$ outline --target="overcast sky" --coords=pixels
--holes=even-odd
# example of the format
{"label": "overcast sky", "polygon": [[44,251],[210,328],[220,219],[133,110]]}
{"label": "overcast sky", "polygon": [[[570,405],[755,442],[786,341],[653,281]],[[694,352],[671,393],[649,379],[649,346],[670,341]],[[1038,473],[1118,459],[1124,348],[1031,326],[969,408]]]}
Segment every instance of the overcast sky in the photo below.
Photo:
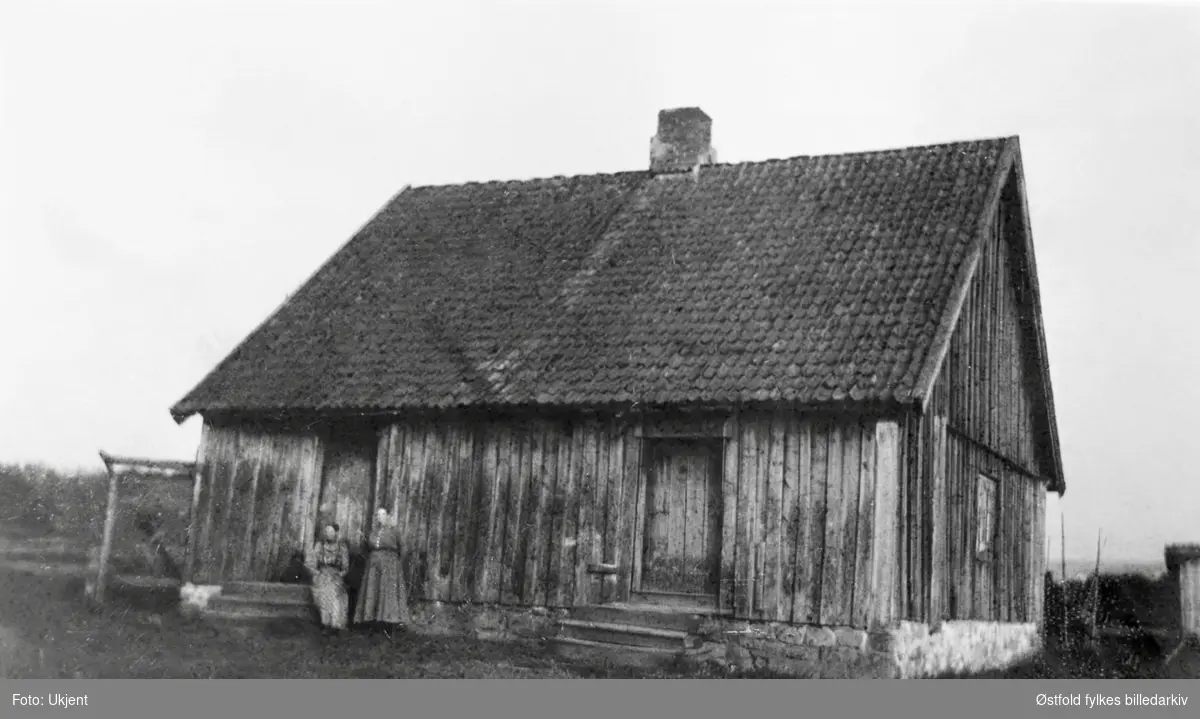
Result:
{"label": "overcast sky", "polygon": [[1051,556],[1058,558],[1059,510],[1066,514],[1068,557],[1092,556],[1098,528],[1108,537],[1105,557],[1160,559],[1165,542],[1200,540],[1200,482],[1194,464],[1200,345],[1192,322],[1200,254],[1195,237],[1200,208],[1200,9],[1197,5],[942,5],[764,6],[747,3],[355,3],[61,3],[7,3],[0,17],[0,459],[95,467],[98,451],[191,459],[200,436],[197,418],[177,427],[167,410],[404,185],[636,170],[646,166],[658,109],[697,104],[714,118],[714,142],[724,162],[1014,135],[1021,139],[1069,493],[1049,510]]}

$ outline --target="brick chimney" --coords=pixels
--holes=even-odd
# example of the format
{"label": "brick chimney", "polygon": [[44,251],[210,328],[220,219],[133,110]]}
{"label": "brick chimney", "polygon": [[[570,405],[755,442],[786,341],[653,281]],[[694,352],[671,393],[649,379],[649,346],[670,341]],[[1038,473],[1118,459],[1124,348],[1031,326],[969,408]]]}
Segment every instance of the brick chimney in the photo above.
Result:
{"label": "brick chimney", "polygon": [[715,163],[715,153],[711,145],[711,130],[712,120],[699,107],[663,110],[659,112],[657,134],[651,139],[650,168],[653,173],[688,172],[699,166]]}

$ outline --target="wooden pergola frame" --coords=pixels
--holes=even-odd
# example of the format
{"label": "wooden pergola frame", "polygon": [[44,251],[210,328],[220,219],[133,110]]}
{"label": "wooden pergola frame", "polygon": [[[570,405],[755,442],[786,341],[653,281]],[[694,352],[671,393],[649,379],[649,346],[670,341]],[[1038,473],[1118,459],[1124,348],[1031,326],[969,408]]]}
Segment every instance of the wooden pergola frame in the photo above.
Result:
{"label": "wooden pergola frame", "polygon": [[[112,455],[100,450],[100,455],[106,467],[108,476],[107,499],[102,539],[96,579],[92,589],[92,598],[98,602],[103,602],[109,573],[109,565],[117,512],[120,480],[125,477],[195,481],[197,464],[193,462],[120,456]],[[189,512],[194,513],[196,504],[193,500]],[[194,526],[194,522],[189,521],[189,525]],[[189,545],[191,531],[189,526]]]}

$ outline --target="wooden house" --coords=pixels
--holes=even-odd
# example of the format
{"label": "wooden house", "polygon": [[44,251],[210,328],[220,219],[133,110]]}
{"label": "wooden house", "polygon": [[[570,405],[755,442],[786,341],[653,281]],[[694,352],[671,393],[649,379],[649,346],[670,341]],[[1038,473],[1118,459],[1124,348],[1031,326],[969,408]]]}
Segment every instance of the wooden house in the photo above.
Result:
{"label": "wooden house", "polygon": [[1013,137],[881,151],[726,164],[713,162],[710,119],[696,107],[661,112],[648,171],[403,189],[174,408],[175,418],[203,415],[188,577],[196,585],[281,581],[324,517],[336,518],[353,545],[360,547],[375,506],[396,509],[405,535],[414,600],[491,607],[567,609],[647,603],[725,620],[882,632],[902,621],[934,624],[946,618],[1034,624],[1041,616],[1046,491],[1065,491],[1018,138]]}

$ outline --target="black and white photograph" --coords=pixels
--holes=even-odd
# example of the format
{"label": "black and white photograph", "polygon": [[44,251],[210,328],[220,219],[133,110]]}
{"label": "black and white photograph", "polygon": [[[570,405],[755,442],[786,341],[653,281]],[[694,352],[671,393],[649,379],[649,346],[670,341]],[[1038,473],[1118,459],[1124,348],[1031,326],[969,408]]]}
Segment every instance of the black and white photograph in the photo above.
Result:
{"label": "black and white photograph", "polygon": [[[1200,679],[1200,398],[1196,287],[1200,277],[1200,2],[717,2],[49,0],[0,8],[0,679],[1107,679]],[[61,681],[50,705],[93,707]],[[1156,708],[1178,700],[1169,692],[1134,701]],[[44,701],[13,694],[14,711]]]}

